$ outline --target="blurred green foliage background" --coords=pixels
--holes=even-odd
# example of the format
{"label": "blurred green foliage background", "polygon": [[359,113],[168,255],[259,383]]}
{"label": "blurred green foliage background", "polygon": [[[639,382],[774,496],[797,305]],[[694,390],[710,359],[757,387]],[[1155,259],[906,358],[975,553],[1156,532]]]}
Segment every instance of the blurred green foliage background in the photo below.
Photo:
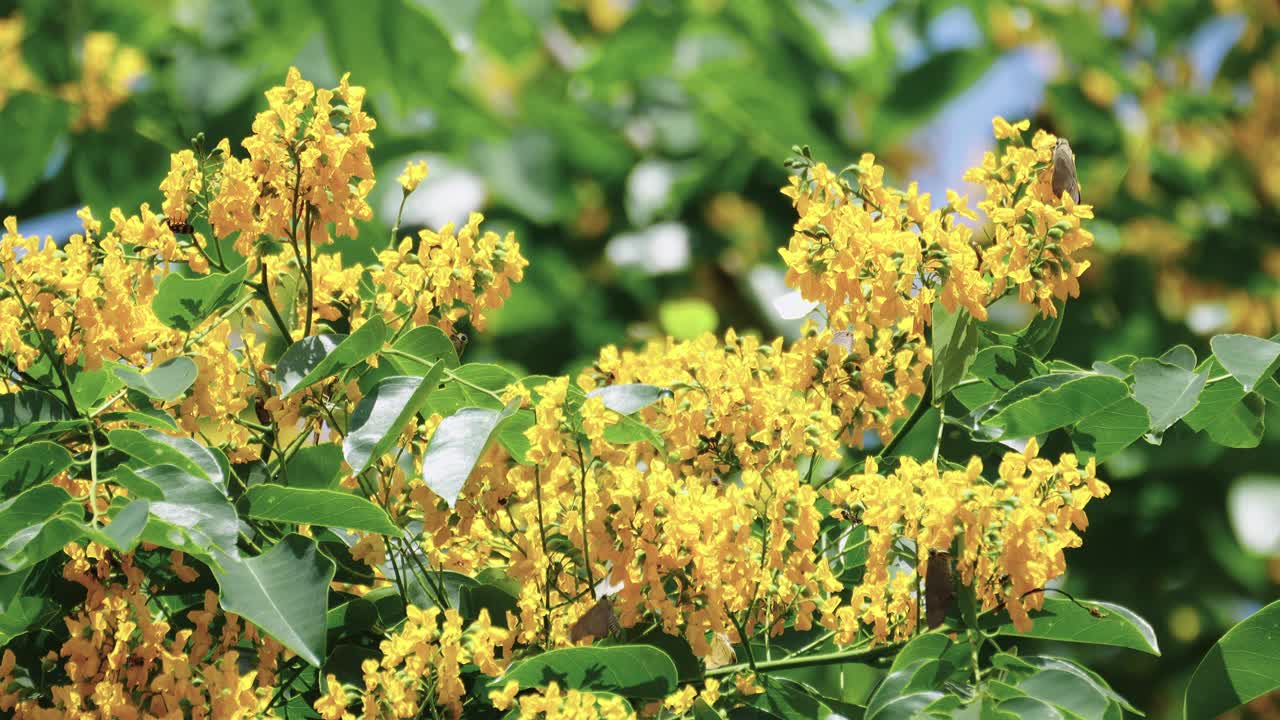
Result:
{"label": "blurred green foliage background", "polygon": [[[1233,330],[1271,336],[1280,324],[1280,6],[1270,0],[1132,0],[1044,2],[793,0],[323,0],[252,3],[247,0],[0,2],[0,214],[20,217],[23,231],[62,238],[78,229],[75,208],[156,207],[169,156],[203,130],[208,145],[246,135],[265,88],[281,82],[290,64],[321,86],[334,86],[343,71],[369,90],[380,176],[375,219],[342,252],[364,262],[392,225],[401,193],[393,179],[407,159],[428,159],[432,175],[409,201],[403,227],[437,226],[482,210],[494,229],[514,228],[531,263],[524,283],[467,354],[537,372],[570,372],[591,361],[600,345],[728,328],[794,335],[799,321],[783,319],[773,303],[786,292],[777,251],[791,231],[782,160],[799,143],[837,168],[873,151],[902,185],[913,179],[939,199],[949,186],[968,193],[959,176],[990,147],[991,116],[1019,117],[1072,140],[1085,202],[1095,204],[1097,243],[1081,300],[1070,305],[1055,354],[1080,365],[1126,353],[1151,355],[1185,342],[1204,356],[1210,334]],[[1166,435],[1160,448],[1140,443],[1109,461],[1103,471],[1115,494],[1093,508],[1086,546],[1070,557],[1069,590],[1128,605],[1153,623],[1165,654],[1160,659],[1119,652],[1088,658],[1118,689],[1156,718],[1179,711],[1181,684],[1215,638],[1280,590],[1280,418],[1272,416],[1256,447],[1224,450],[1186,429]],[[1280,703],[1262,700],[1250,712],[1280,715]]]}

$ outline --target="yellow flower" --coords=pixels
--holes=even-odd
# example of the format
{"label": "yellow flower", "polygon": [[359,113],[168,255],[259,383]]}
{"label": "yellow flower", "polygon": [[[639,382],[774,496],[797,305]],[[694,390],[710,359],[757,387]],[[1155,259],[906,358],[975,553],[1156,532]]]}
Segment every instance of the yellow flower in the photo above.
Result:
{"label": "yellow flower", "polygon": [[425,160],[421,160],[416,162],[408,162],[402,174],[397,178],[403,189],[405,195],[411,194],[428,175],[428,166]]}
{"label": "yellow flower", "polygon": [[341,720],[346,712],[349,701],[344,689],[333,674],[326,674],[327,691],[315,702],[314,707],[324,720]]}
{"label": "yellow flower", "polygon": [[1011,124],[1002,117],[996,116],[992,121],[995,138],[998,140],[1009,139],[1019,137],[1021,133],[1027,131],[1030,127],[1030,122],[1027,118],[1012,124]]}

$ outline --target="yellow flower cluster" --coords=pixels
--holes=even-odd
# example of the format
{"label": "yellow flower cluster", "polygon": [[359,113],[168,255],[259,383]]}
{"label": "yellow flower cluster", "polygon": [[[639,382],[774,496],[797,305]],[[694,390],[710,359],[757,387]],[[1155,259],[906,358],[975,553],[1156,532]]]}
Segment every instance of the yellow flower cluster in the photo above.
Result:
{"label": "yellow flower cluster", "polygon": [[[953,542],[959,549],[954,561],[964,585],[972,586],[983,610],[1004,606],[1019,629],[1030,629],[1028,610],[1042,607],[1044,585],[1065,571],[1064,549],[1078,547],[1088,521],[1083,509],[1092,498],[1104,497],[1110,489],[1096,477],[1092,458],[1082,469],[1073,453],[1063,454],[1056,463],[1037,457],[1039,447],[1033,438],[1024,451],[1005,454],[994,482],[982,478],[982,462],[974,457],[964,469],[942,470],[935,461],[921,463],[905,457],[895,472],[880,475],[875,460],[868,460],[864,472],[835,480],[822,494],[835,507],[831,515],[867,529],[866,573],[846,603],[833,596],[823,608],[822,625],[837,631],[838,642],[851,643],[862,625],[871,625],[877,641],[906,638],[916,631],[919,609],[918,584],[923,578],[932,553],[953,553]],[[895,558],[904,555],[908,565],[895,571]]]}
{"label": "yellow flower cluster", "polygon": [[1065,191],[1062,197],[1055,197],[1052,189],[1053,151],[1058,138],[1042,130],[1036,132],[1029,146],[1024,143],[1022,133],[1030,127],[1027,120],[1011,125],[998,116],[993,122],[997,138],[1010,140],[999,158],[992,152],[985,153],[982,164],[965,172],[964,180],[984,185],[987,197],[977,205],[987,214],[992,226],[992,244],[983,250],[981,270],[991,278],[993,297],[1002,296],[1007,288],[1015,287],[1022,302],[1037,303],[1043,315],[1056,315],[1054,301],[1079,296],[1079,278],[1091,264],[1077,256],[1093,244],[1093,235],[1081,226],[1081,220],[1093,218],[1092,205],[1078,205]]}
{"label": "yellow flower cluster", "polygon": [[380,288],[374,302],[387,320],[408,313],[414,325],[434,324],[449,333],[465,317],[478,332],[485,329],[491,311],[501,306],[510,294],[510,284],[521,281],[527,263],[512,232],[500,237],[496,232],[480,232],[481,214],[473,212],[465,225],[456,229],[451,222],[438,231],[424,230],[418,233],[417,242],[405,237],[396,248],[380,252],[381,271],[374,275]]}
{"label": "yellow flower cluster", "polygon": [[370,135],[377,122],[362,110],[365,88],[350,85],[345,74],[336,89],[319,89],[301,77],[296,68],[291,68],[283,85],[267,91],[268,109],[255,116],[252,135],[241,142],[250,157],[241,160],[233,157],[228,139],[220,142],[216,151],[222,161],[222,169],[213,183],[218,187],[209,205],[209,221],[220,239],[236,233],[235,251],[251,259],[260,253],[259,238],[288,239],[301,265],[309,262],[310,248],[330,242],[333,235],[357,238],[359,221],[369,220],[373,213],[366,199],[374,184],[374,174],[368,152],[373,146]]}
{"label": "yellow flower cluster", "polygon": [[[441,614],[438,608],[421,609],[409,604],[407,608],[408,617],[398,630],[381,643],[382,658],[365,660],[362,666],[365,686],[361,695],[363,718],[416,718],[425,704],[446,709],[454,719],[460,717],[465,689],[461,679],[461,666],[472,663],[489,676],[501,675],[504,664],[495,657],[494,648],[505,648],[504,656],[510,654],[509,634],[504,628],[491,626],[486,609],[464,632],[461,617],[456,609],[450,609]],[[328,681],[329,691],[316,702],[315,709],[326,720],[354,720],[355,715],[347,712],[349,700],[346,690],[330,675]]]}
{"label": "yellow flower cluster", "polygon": [[[259,633],[255,627],[217,609],[217,595],[207,592],[203,608],[187,612],[188,627],[178,630],[149,606],[148,579],[131,555],[115,557],[99,545],[69,545],[64,550],[69,558],[63,572],[65,578],[82,586],[87,596],[75,614],[64,619],[70,635],[58,653],[45,658],[48,666],[66,679],[38,689],[51,695],[52,705],[42,705],[14,682],[15,655],[8,649],[0,660],[0,711],[31,720],[102,717],[132,720],[144,717],[177,720],[184,718],[253,718],[266,716],[275,691],[277,664],[288,656],[279,643]],[[243,672],[245,661],[256,657],[256,669]]]}
{"label": "yellow flower cluster", "polygon": [[[81,51],[78,55],[81,76],[78,82],[67,83],[55,88],[54,93],[79,109],[71,128],[74,133],[88,128],[100,130],[105,127],[110,114],[128,98],[133,85],[147,69],[146,57],[137,49],[120,43],[118,36],[111,32],[92,31],[85,34]],[[4,108],[13,92],[45,92],[44,83],[33,74],[23,59],[22,40],[27,27],[21,13],[5,18],[0,18],[0,108]]]}
{"label": "yellow flower cluster", "polygon": [[[581,720],[585,718],[593,718],[601,720],[629,720],[637,716],[624,699],[616,695],[581,691],[571,688],[562,691],[554,680],[546,688],[537,690],[518,698],[519,717],[523,719],[560,720]],[[495,691],[490,694],[490,700],[498,710],[506,710],[512,706],[518,686],[514,681],[506,687],[503,692]]]}

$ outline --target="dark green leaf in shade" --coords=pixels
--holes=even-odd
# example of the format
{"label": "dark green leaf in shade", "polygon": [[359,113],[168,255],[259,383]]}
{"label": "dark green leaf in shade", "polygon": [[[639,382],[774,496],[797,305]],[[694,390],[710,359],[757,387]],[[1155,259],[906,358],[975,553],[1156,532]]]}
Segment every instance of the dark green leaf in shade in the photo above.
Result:
{"label": "dark green leaf in shade", "polygon": [[0,459],[0,498],[11,498],[28,489],[45,482],[70,467],[72,460],[70,453],[58,444],[45,441],[38,441],[18,447]]}
{"label": "dark green leaf in shade", "polygon": [[979,336],[977,322],[967,311],[961,308],[954,312],[948,311],[941,302],[935,302],[932,310],[933,316],[932,334],[935,357],[932,372],[934,397],[942,398],[965,376],[974,360],[978,347]]}
{"label": "dark green leaf in shade", "polygon": [[334,442],[302,447],[286,461],[281,479],[284,484],[290,487],[320,489],[333,489],[342,474],[343,455],[341,446]]}
{"label": "dark green leaf in shade", "polygon": [[378,351],[382,346],[387,329],[380,318],[374,316],[349,335],[321,335],[304,338],[291,345],[277,363],[276,380],[280,384],[283,398],[299,392],[346,369],[353,367]]}
{"label": "dark green leaf in shade", "polygon": [[935,407],[928,407],[906,427],[900,437],[896,437],[887,448],[886,457],[909,457],[922,461],[933,458],[938,444],[942,422],[940,411]]}

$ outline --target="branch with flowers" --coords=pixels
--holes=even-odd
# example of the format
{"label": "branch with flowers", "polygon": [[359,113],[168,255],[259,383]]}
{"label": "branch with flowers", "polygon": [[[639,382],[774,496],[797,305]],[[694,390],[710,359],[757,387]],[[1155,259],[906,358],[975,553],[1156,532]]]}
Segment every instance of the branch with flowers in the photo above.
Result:
{"label": "branch with flowers", "polygon": [[[1134,710],[1098,676],[1072,660],[1018,652],[1028,637],[1160,652],[1148,624],[1121,606],[1073,597],[1058,585],[1088,525],[1087,504],[1110,494],[1096,466],[1135,441],[1157,442],[1174,423],[1219,427],[1225,445],[1260,432],[1264,403],[1280,401],[1280,342],[1240,335],[1217,336],[1203,361],[1183,346],[1156,358],[1123,357],[1081,368],[1047,356],[1085,270],[1092,208],[1053,190],[1055,136],[996,118],[998,149],[965,176],[985,188],[985,226],[954,191],[939,208],[915,186],[892,188],[872,155],[836,173],[799,148],[785,193],[798,215],[782,260],[812,317],[795,343],[737,332],[605,349],[578,377],[517,376],[500,365],[461,361],[464,330],[482,331],[528,265],[514,236],[482,230],[483,217],[401,238],[398,224],[374,263],[351,263],[332,247],[369,217],[374,123],[359,86],[318,89],[291,70],[243,141],[175,152],[157,212],[110,210],[110,230],[85,208],[82,232],[62,247],[23,235],[12,217],[0,242],[0,389],[0,645],[0,709],[24,717],[391,717],[722,717],[747,707],[771,717],[1020,716],[1034,712],[1113,717]],[[993,302],[1031,304],[1036,319],[1011,332],[988,319]],[[412,164],[399,179],[406,199],[428,172]]]}

